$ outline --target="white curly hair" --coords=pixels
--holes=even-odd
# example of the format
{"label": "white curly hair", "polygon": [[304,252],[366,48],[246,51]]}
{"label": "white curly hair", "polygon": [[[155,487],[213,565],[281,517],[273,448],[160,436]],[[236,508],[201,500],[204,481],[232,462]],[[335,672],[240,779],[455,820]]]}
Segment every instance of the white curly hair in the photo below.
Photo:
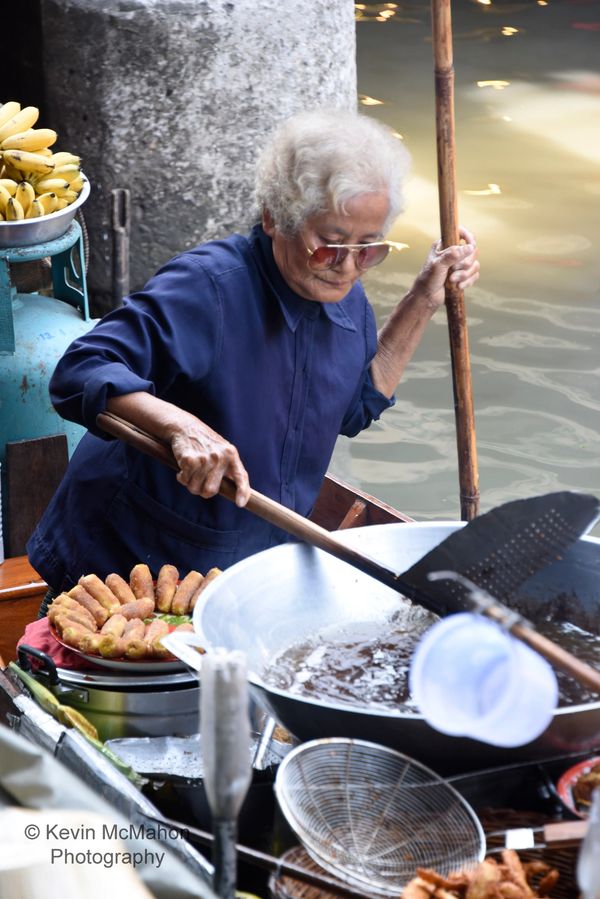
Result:
{"label": "white curly hair", "polygon": [[275,225],[282,234],[291,236],[299,231],[309,217],[322,213],[331,208],[337,213],[346,213],[345,204],[357,195],[385,190],[391,201],[385,228],[386,232],[403,209],[403,186],[410,167],[410,153],[388,127],[364,115],[340,110],[319,110],[299,113],[286,120],[275,129],[259,157],[256,170],[255,198],[260,210],[268,210]]}

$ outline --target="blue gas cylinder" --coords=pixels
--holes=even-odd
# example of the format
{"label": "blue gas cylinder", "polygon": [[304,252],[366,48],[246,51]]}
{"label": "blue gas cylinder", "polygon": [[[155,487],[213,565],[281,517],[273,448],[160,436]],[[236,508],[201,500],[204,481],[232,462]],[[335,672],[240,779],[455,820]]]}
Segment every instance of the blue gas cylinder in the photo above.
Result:
{"label": "blue gas cylinder", "polygon": [[[81,234],[81,227],[74,221],[65,236],[43,245],[0,250],[0,462],[4,462],[7,442],[61,434],[66,434],[70,455],[85,432],[84,428],[61,418],[51,405],[48,390],[49,381],[58,361],[73,340],[90,329],[95,322],[89,316]],[[49,257],[52,262],[53,296],[17,293],[11,283],[9,263]]]}

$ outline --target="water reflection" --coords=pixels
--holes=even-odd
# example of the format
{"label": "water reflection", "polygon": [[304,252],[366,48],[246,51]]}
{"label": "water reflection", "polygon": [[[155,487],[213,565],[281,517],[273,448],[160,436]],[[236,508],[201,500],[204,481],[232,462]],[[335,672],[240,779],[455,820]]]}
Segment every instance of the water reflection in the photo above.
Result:
{"label": "water reflection", "polygon": [[[600,67],[595,30],[600,20],[600,0],[525,3],[473,2],[453,3],[458,188],[460,219],[478,234],[483,270],[481,281],[467,296],[483,511],[503,501],[559,489],[576,489],[600,495],[600,268],[597,164],[600,160]],[[363,111],[387,123],[402,136],[413,156],[413,172],[407,192],[407,209],[389,237],[411,246],[369,275],[366,285],[381,323],[411,282],[439,230],[433,76],[429,4],[405,3],[383,23],[372,16],[382,4],[365,4],[357,28],[358,77],[360,94],[383,101]],[[333,464],[338,473],[417,518],[459,518],[458,486],[451,377],[444,311],[433,321],[399,390],[396,406],[354,441],[340,440]],[[501,35],[505,27],[518,29],[510,37]]]}

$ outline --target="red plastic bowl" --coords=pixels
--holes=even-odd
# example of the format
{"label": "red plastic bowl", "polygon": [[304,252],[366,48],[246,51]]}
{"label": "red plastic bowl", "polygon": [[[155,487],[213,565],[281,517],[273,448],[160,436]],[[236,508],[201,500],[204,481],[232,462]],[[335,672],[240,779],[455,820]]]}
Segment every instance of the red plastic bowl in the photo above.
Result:
{"label": "red plastic bowl", "polygon": [[580,777],[588,773],[595,765],[600,764],[600,755],[583,761],[571,767],[562,774],[556,785],[557,792],[562,801],[569,807],[574,814],[583,819],[587,818],[588,814],[586,810],[577,804],[573,795],[573,788]]}

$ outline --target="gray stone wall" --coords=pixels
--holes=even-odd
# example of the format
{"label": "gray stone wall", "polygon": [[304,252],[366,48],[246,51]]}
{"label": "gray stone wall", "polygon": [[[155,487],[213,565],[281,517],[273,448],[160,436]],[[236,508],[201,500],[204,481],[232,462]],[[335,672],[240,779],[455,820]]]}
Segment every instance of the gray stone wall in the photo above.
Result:
{"label": "gray stone wall", "polygon": [[41,0],[46,100],[42,123],[59,131],[58,147],[78,153],[93,190],[83,211],[90,236],[89,290],[98,315],[111,306],[111,190],[124,187],[131,191],[132,223],[130,254],[131,289],[140,288],[157,267],[173,255],[204,240],[247,228],[253,222],[252,193],[254,159],[267,132],[280,120],[301,109],[327,105],[350,109],[356,106],[354,0],[112,0]]}

